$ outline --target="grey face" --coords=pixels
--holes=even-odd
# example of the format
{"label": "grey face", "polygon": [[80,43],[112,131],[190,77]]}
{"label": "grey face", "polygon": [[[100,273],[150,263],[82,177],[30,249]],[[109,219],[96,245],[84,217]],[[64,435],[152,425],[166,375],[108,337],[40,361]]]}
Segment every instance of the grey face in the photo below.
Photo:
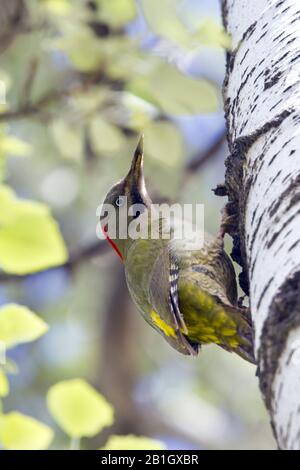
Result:
{"label": "grey face", "polygon": [[[139,213],[143,211],[142,207],[146,207],[149,208],[151,204],[151,200],[147,193],[145,185],[143,169],[143,140],[141,138],[135,151],[132,161],[130,169],[126,177],[112,187],[105,197],[104,206],[100,219],[101,224],[104,229],[108,222],[109,224],[109,215],[106,210],[108,205],[112,208],[114,213],[112,217],[116,218],[116,224],[124,217],[127,217],[127,210],[133,205],[137,205],[141,207],[140,211],[135,212],[134,218],[138,217]],[[113,239],[118,239],[116,235]],[[128,217],[128,222],[130,221]]]}

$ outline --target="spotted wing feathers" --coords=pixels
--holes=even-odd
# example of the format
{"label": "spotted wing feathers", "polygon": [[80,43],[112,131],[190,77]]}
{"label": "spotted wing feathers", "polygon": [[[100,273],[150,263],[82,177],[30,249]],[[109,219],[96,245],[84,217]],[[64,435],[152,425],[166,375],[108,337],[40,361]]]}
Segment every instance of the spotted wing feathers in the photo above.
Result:
{"label": "spotted wing feathers", "polygon": [[187,328],[182,315],[179,308],[178,286],[178,282],[179,270],[178,265],[175,260],[172,260],[170,256],[169,279],[169,306],[172,313],[178,330],[182,330],[182,333],[187,334],[188,332]]}

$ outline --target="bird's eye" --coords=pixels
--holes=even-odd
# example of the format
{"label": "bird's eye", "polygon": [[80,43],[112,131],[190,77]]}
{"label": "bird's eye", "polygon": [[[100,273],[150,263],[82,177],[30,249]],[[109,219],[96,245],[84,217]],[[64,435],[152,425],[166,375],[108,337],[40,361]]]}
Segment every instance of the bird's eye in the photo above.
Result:
{"label": "bird's eye", "polygon": [[123,206],[125,201],[125,197],[123,196],[119,196],[116,201],[116,205],[119,207]]}

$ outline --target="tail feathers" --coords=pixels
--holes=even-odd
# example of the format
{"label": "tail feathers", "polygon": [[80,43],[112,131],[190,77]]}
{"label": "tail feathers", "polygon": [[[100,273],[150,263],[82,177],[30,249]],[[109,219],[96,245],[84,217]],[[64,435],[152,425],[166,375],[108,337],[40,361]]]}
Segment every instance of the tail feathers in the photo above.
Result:
{"label": "tail feathers", "polygon": [[256,361],[254,353],[254,348],[252,330],[249,335],[244,335],[242,331],[239,335],[239,336],[241,340],[239,346],[237,347],[235,352],[240,356],[250,362],[256,365]]}
{"label": "tail feathers", "polygon": [[[242,358],[253,364],[256,364],[256,361],[254,353],[253,328],[250,314],[248,309],[230,306],[229,308],[231,316],[231,318],[235,318],[236,324],[238,325],[237,332],[238,340],[238,344],[234,349],[233,347],[229,348],[222,346],[224,349],[229,350],[236,353]],[[227,308],[224,309],[227,310]]]}
{"label": "tail feathers", "polygon": [[243,359],[255,365],[257,364],[254,354],[254,351],[253,344],[249,344],[245,345],[246,344],[241,344],[235,348],[231,348],[223,344],[219,345],[225,350],[231,353],[233,352],[235,353]]}
{"label": "tail feathers", "polygon": [[254,350],[253,345],[252,343],[251,346],[239,345],[234,352],[247,361],[255,365],[257,364],[256,361],[254,354]]}

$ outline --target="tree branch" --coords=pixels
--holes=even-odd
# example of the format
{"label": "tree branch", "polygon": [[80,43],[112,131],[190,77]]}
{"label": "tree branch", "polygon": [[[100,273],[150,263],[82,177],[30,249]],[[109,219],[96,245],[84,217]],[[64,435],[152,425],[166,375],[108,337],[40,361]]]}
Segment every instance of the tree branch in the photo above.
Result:
{"label": "tree branch", "polygon": [[15,109],[9,110],[0,114],[0,122],[6,122],[16,120],[20,120],[29,117],[34,117],[44,111],[46,107],[55,104],[60,104],[61,99],[72,97],[78,94],[84,93],[101,81],[101,83],[108,84],[114,88],[120,88],[120,81],[111,79],[104,74],[103,71],[98,71],[90,75],[84,77],[81,82],[79,82],[67,88],[59,90],[50,90],[34,103],[26,103]]}

